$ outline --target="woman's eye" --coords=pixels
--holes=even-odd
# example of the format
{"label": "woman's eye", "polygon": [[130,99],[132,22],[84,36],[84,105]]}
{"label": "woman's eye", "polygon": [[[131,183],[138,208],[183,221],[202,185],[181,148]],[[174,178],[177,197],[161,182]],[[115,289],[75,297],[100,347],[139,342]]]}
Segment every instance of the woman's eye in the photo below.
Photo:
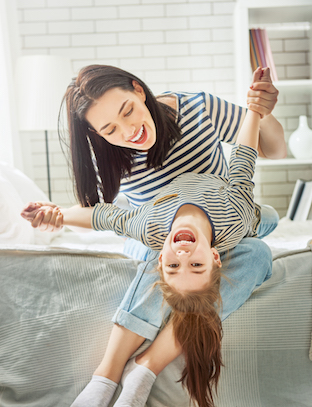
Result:
{"label": "woman's eye", "polygon": [[115,126],[109,133],[106,134],[111,135],[114,133],[114,132],[116,128]]}
{"label": "woman's eye", "polygon": [[169,264],[168,267],[172,268],[176,268],[180,265],[178,264]]}
{"label": "woman's eye", "polygon": [[133,106],[125,115],[126,117],[131,115],[131,114],[133,111]]}
{"label": "woman's eye", "polygon": [[203,265],[200,263],[193,263],[192,266],[195,267],[200,267]]}

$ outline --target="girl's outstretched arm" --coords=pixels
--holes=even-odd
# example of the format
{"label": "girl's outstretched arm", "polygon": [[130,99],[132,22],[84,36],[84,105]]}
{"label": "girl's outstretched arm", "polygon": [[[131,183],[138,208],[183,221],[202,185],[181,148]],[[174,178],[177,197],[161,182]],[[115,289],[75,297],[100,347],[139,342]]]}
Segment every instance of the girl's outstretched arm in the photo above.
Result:
{"label": "girl's outstretched arm", "polygon": [[260,114],[261,118],[260,123],[260,136],[258,150],[260,158],[261,157],[272,159],[276,159],[285,158],[287,154],[287,148],[284,136],[284,131],[282,126],[272,114],[272,112],[277,101],[278,91],[274,86],[271,81],[256,81],[254,80],[247,94],[247,103],[248,109]]}
{"label": "girl's outstretched arm", "polygon": [[62,229],[63,226],[69,226],[92,229],[91,220],[93,209],[93,207],[86,207],[74,206],[70,208],[61,208],[54,204],[49,202],[29,202],[24,208],[21,213],[22,217],[30,222],[34,228],[39,228],[43,231],[50,231],[50,232]]}
{"label": "girl's outstretched arm", "polygon": [[[260,118],[260,114],[249,109],[245,118],[236,141],[236,143],[248,146],[258,150],[259,144],[259,134]],[[264,82],[271,83],[270,72],[269,68],[262,68],[264,69],[258,67],[254,73],[253,78],[253,83],[258,82]]]}

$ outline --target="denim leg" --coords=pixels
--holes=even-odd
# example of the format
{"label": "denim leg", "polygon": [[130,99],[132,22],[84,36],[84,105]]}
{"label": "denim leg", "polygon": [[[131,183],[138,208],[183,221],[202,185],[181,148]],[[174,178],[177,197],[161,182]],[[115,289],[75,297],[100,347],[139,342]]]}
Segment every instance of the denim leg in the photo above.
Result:
{"label": "denim leg", "polygon": [[112,320],[114,322],[149,340],[154,340],[158,332],[160,327],[170,312],[170,308],[164,303],[162,293],[159,287],[152,289],[153,284],[160,279],[159,274],[156,270],[158,263],[159,252],[148,249],[147,261],[143,262],[139,264],[136,276],[129,287],[125,295]]}
{"label": "denim leg", "polygon": [[223,304],[222,308],[221,317],[222,321],[226,319],[230,314],[242,306],[250,296],[254,290],[258,287],[265,281],[271,277],[272,273],[272,254],[270,248],[262,241],[256,238],[244,238],[234,249],[221,255],[222,267],[222,272],[230,281],[224,278],[221,279],[221,283],[220,290]]}
{"label": "denim leg", "polygon": [[[230,314],[239,308],[244,304],[254,290],[270,277],[272,272],[272,256],[269,247],[263,242],[256,238],[244,238],[235,249],[221,255],[221,259],[223,264],[224,269],[223,274],[231,280],[229,281],[222,277],[220,290],[223,302],[223,307],[221,315],[222,320],[226,319]],[[155,281],[159,280],[159,274],[154,271],[157,266],[159,253],[149,249],[147,261],[139,264],[137,274],[126,293],[124,298],[113,318],[113,322],[123,326],[128,329],[147,339],[154,340],[163,322],[170,312],[170,308],[163,305],[163,299],[162,294],[159,288],[155,289],[151,291],[151,287]]]}
{"label": "denim leg", "polygon": [[272,206],[266,205],[261,205],[261,221],[257,230],[258,238],[262,239],[263,238],[269,234],[277,227],[279,219],[279,216],[277,212]]}
{"label": "denim leg", "polygon": [[127,238],[124,245],[123,254],[124,254],[133,258],[134,259],[146,261],[149,253],[149,249],[142,243],[141,242],[134,239],[128,238]]}

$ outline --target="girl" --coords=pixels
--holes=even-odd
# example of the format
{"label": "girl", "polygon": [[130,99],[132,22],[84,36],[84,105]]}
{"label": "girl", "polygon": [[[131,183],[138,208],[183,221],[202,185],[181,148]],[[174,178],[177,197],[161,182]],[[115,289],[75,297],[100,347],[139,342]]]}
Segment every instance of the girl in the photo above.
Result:
{"label": "girl", "polygon": [[[159,262],[162,267],[162,287],[167,301],[173,308],[171,322],[155,341],[156,355],[160,348],[164,355],[164,344],[171,349],[170,355],[177,355],[182,351],[186,357],[186,367],[182,375],[191,396],[200,406],[213,405],[212,391],[217,385],[221,364],[220,344],[221,340],[221,323],[214,304],[220,300],[219,291],[221,261],[217,251],[210,247],[211,242],[222,250],[232,248],[246,235],[255,235],[259,222],[259,211],[254,209],[251,182],[259,135],[258,131],[260,116],[250,111],[237,141],[252,148],[233,147],[229,186],[225,180],[215,176],[190,174],[179,177],[156,197],[154,204],[148,204],[135,210],[128,212],[107,204],[96,205],[95,209],[91,208],[75,208],[59,212],[58,208],[54,208],[51,215],[57,228],[66,223],[75,226],[91,227],[91,221],[95,229],[112,229],[121,234],[137,238],[157,250],[167,235]],[[73,405],[79,406],[86,402],[89,391],[93,394],[102,392],[93,390],[99,388],[98,374]],[[190,330],[199,335],[199,349],[194,349],[193,336],[187,335],[184,329],[186,314],[194,329]],[[47,209],[39,206],[29,206],[24,214],[33,221],[33,217],[40,219],[40,213]],[[132,364],[134,369],[128,377],[128,388],[133,388],[138,365]],[[181,308],[181,291],[184,298],[187,293],[188,311],[174,308]],[[190,194],[190,187],[195,184],[195,195]],[[116,405],[122,405],[126,391]],[[268,70],[264,70],[264,80],[268,80]],[[201,357],[195,361],[194,350]],[[206,297],[208,304],[203,305],[202,297]],[[199,189],[206,192],[197,197]],[[219,198],[218,212],[214,211]],[[261,70],[255,74],[259,80]],[[172,216],[174,220],[169,233]],[[187,195],[183,193],[187,186]],[[222,188],[227,190],[220,194]],[[249,123],[251,116],[253,121]],[[199,293],[204,292],[204,296]]]}

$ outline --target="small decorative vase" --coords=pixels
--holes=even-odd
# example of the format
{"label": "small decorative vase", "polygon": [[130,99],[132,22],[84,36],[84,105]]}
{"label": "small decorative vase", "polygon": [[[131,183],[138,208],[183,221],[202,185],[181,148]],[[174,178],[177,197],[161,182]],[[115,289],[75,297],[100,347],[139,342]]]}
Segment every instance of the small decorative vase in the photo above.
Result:
{"label": "small decorative vase", "polygon": [[299,125],[297,129],[292,133],[289,139],[289,147],[291,152],[295,158],[301,159],[305,159],[312,158],[312,130],[308,126],[307,117],[303,115],[299,117]]}

